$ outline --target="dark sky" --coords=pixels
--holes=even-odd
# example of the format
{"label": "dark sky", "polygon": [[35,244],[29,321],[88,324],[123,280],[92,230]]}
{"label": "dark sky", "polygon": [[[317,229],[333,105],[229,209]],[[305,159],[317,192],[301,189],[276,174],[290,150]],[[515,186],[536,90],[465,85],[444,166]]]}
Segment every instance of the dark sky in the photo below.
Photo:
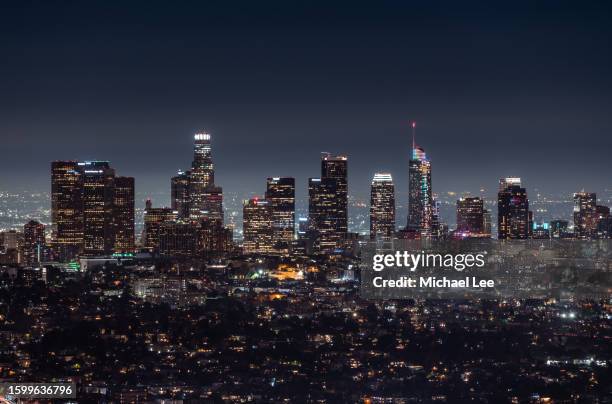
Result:
{"label": "dark sky", "polygon": [[266,176],[296,176],[300,195],[305,195],[306,177],[319,175],[319,152],[347,152],[350,160],[350,192],[365,197],[374,171],[391,171],[400,193],[406,192],[411,119],[418,121],[417,143],[423,145],[432,161],[434,191],[494,189],[499,176],[520,175],[529,190],[572,192],[584,188],[600,193],[612,187],[612,6],[610,2],[489,2],[439,1],[314,2],[310,1],[84,2],[3,2],[0,11],[0,189],[49,189],[49,161],[56,159],[108,159],[122,175],[135,175],[139,192],[168,192],[170,176],[191,163],[193,132],[206,129],[212,133],[218,183],[228,192],[263,193]]}

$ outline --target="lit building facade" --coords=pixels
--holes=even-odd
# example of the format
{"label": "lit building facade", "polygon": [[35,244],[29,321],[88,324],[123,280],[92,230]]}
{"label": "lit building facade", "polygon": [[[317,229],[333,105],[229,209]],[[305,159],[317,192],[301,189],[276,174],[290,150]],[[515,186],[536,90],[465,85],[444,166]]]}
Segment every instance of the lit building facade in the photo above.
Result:
{"label": "lit building facade", "polygon": [[44,256],[46,244],[45,235],[45,226],[39,222],[34,220],[32,220],[24,225],[22,255],[22,262],[28,265],[35,265],[40,263]]}
{"label": "lit building facade", "polygon": [[597,202],[596,193],[581,192],[574,193],[573,197],[574,201],[573,220],[574,218],[574,232],[576,238],[587,239],[594,237],[597,226]]}
{"label": "lit building facade", "polygon": [[500,189],[498,193],[498,239],[528,239],[531,231],[529,205],[526,189],[520,186],[520,179],[516,178],[506,178],[500,180]]}
{"label": "lit building facade", "polygon": [[144,218],[144,239],[143,246],[152,252],[159,252],[160,248],[160,240],[161,228],[164,223],[175,221],[178,217],[178,212],[170,208],[165,207],[161,208],[153,208],[150,200],[147,200]]}
{"label": "lit building facade", "polygon": [[265,197],[270,206],[272,219],[272,236],[274,245],[280,244],[284,246],[290,245],[294,238],[295,228],[295,179],[291,177],[271,177],[267,179],[266,193]]}
{"label": "lit building facade", "polygon": [[211,139],[211,135],[207,133],[198,133],[194,135],[194,157],[191,170],[189,184],[190,208],[190,217],[199,219],[206,210],[205,191],[207,187],[214,184],[214,167],[212,158]]}
{"label": "lit building facade", "polygon": [[83,177],[77,161],[53,161],[51,165],[51,204],[52,238],[54,248],[62,260],[69,260],[83,251],[83,234],[84,230],[83,215]]}
{"label": "lit building facade", "polygon": [[243,202],[243,249],[245,254],[258,253],[269,253],[273,251],[272,224],[272,215],[270,205],[267,200],[258,198],[252,198]]}
{"label": "lit building facade", "polygon": [[391,174],[385,173],[375,173],[371,185],[370,212],[370,239],[391,239],[395,232],[395,189]]}
{"label": "lit building facade", "polygon": [[83,193],[84,247],[83,253],[88,256],[105,255],[111,254],[114,246],[113,208],[114,194],[114,181],[115,173],[107,161],[89,161],[91,162],[78,163],[83,173]]}
{"label": "lit building facade", "polygon": [[424,149],[413,144],[412,155],[409,164],[409,193],[408,216],[407,230],[413,232],[417,233],[424,238],[430,238],[435,234],[434,221],[434,204],[432,191],[431,172],[431,162],[428,160]]}
{"label": "lit building facade", "polygon": [[113,206],[114,212],[113,216],[114,236],[114,246],[113,251],[119,253],[134,252],[135,248],[135,182],[133,177],[115,177],[114,182]]}
{"label": "lit building facade", "polygon": [[171,208],[177,211],[180,218],[185,218],[189,217],[190,201],[190,171],[179,171],[176,176],[171,178]]}
{"label": "lit building facade", "polygon": [[479,197],[467,197],[457,200],[456,207],[456,211],[457,233],[463,237],[483,237],[486,233],[484,227],[485,223],[484,212],[484,207],[483,200]]}

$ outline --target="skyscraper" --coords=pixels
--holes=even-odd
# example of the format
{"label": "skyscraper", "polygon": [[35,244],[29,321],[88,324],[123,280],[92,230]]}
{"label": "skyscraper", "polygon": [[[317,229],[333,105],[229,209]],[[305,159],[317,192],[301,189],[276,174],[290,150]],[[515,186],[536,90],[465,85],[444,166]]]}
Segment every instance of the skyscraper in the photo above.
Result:
{"label": "skyscraper", "polygon": [[243,202],[243,243],[244,253],[267,253],[272,252],[273,248],[272,237],[272,217],[270,205],[267,200],[255,197]]}
{"label": "skyscraper", "polygon": [[91,161],[79,164],[83,174],[84,250],[84,254],[90,256],[111,254],[114,244],[114,236],[113,217],[114,209],[113,205],[114,199],[114,179],[115,173],[107,161]]}
{"label": "skyscraper", "polygon": [[370,214],[370,239],[391,239],[395,231],[395,190],[391,174],[385,173],[375,173],[371,185]]}
{"label": "skyscraper", "polygon": [[189,192],[190,186],[190,171],[179,171],[177,175],[171,178],[171,208],[177,211],[180,218],[185,218],[189,217],[190,201],[190,196]]}
{"label": "skyscraper", "polygon": [[160,237],[162,225],[166,222],[175,221],[178,216],[178,212],[170,208],[165,207],[163,208],[153,208],[150,200],[147,200],[144,218],[144,241],[143,243],[145,248],[152,252],[159,252],[160,246]]}
{"label": "skyscraper", "polygon": [[81,253],[92,256],[109,254],[115,250],[122,251],[132,251],[134,247],[134,179],[130,177],[115,177],[115,173],[107,161],[89,161],[85,162],[67,161],[54,161],[51,166],[52,200],[52,234],[53,246],[61,261],[70,259]]}
{"label": "skyscraper", "polygon": [[521,187],[519,178],[505,178],[500,180],[500,189],[498,193],[498,239],[528,239],[530,231],[530,219],[529,204],[526,189]]}
{"label": "skyscraper", "polygon": [[331,217],[338,239],[343,241],[348,231],[348,158],[344,155],[332,155],[328,153],[323,153],[321,161],[321,179],[328,182],[332,181],[336,182],[335,189],[335,196],[332,201],[334,206],[328,213]]}
{"label": "skyscraper", "polygon": [[205,194],[205,189],[209,186],[214,184],[214,167],[212,159],[211,140],[211,135],[207,133],[198,133],[194,135],[194,159],[193,159],[189,185],[190,205],[190,216],[193,218],[198,218],[202,216],[202,212],[206,211]]}
{"label": "skyscraper", "polygon": [[270,205],[272,220],[272,230],[273,244],[282,244],[286,247],[293,241],[295,230],[295,179],[291,177],[272,177],[267,179],[266,198]]}
{"label": "skyscraper", "polygon": [[574,210],[573,214],[574,222],[574,232],[576,237],[583,239],[592,238],[596,232],[597,224],[597,201],[596,194],[582,191],[583,192],[574,193],[573,197],[574,201]]}
{"label": "skyscraper", "polygon": [[344,238],[344,233],[338,232],[338,203],[336,198],[338,183],[334,178],[310,178],[308,183],[309,193],[309,211],[308,215],[309,231],[314,237],[314,249],[320,252],[330,252],[341,246],[342,239]]}
{"label": "skyscraper", "polygon": [[53,161],[51,165],[51,192],[52,206],[51,210],[52,226],[52,239],[54,247],[62,260],[70,259],[82,252],[83,246],[83,177],[77,161]]}
{"label": "skyscraper", "polygon": [[478,197],[468,197],[466,198],[460,198],[457,202],[457,232],[463,237],[479,237],[485,234],[484,227],[484,215],[483,200]]}
{"label": "skyscraper", "polygon": [[408,217],[407,230],[417,233],[424,238],[431,238],[435,230],[433,225],[434,219],[434,205],[432,192],[431,173],[431,163],[427,158],[426,154],[423,148],[415,145],[414,133],[415,123],[412,124],[413,132],[412,152],[409,164],[409,192]]}
{"label": "skyscraper", "polygon": [[114,182],[113,206],[114,248],[114,252],[133,252],[135,248],[135,225],[134,221],[135,215],[135,189],[133,177],[115,177]]}
{"label": "skyscraper", "polygon": [[27,265],[35,265],[41,262],[42,259],[45,252],[46,241],[45,240],[45,226],[39,222],[34,220],[31,220],[24,225],[23,248],[23,252],[22,261]]}

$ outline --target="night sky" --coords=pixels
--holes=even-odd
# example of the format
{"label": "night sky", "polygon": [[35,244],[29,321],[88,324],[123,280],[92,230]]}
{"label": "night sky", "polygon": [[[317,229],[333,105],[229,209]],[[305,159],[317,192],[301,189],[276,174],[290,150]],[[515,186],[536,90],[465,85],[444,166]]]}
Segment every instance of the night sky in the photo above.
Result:
{"label": "night sky", "polygon": [[365,198],[374,171],[391,171],[402,200],[406,192],[411,120],[418,121],[417,140],[432,160],[434,192],[477,190],[484,186],[492,196],[500,176],[521,176],[528,191],[573,192],[583,188],[601,194],[612,187],[612,6],[610,2],[482,2],[478,3],[423,1],[334,2],[286,1],[155,2],[38,2],[14,1],[0,5],[0,190],[49,190],[49,161],[59,159],[109,159],[120,175],[136,176],[137,192],[169,192],[169,177],[191,163],[193,132],[204,130],[212,133],[217,183],[230,193],[263,193],[267,176],[296,176],[299,197],[306,195],[306,177],[319,176],[321,151],[349,154],[349,193]]}

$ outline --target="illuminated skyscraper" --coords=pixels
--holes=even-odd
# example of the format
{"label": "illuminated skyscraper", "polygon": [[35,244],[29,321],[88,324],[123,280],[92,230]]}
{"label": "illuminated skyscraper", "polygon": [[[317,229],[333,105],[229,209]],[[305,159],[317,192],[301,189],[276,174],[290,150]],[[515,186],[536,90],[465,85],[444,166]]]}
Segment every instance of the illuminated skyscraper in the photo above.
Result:
{"label": "illuminated skyscraper", "polygon": [[596,193],[581,192],[574,193],[573,197],[574,201],[574,210],[573,214],[574,218],[574,232],[576,237],[583,239],[591,238],[595,235],[597,226],[597,202]]}
{"label": "illuminated skyscraper", "polygon": [[484,215],[483,200],[478,197],[468,197],[457,200],[457,232],[462,237],[479,237],[485,235],[484,224]]}
{"label": "illuminated skyscraper", "polygon": [[291,177],[272,177],[267,179],[266,200],[269,202],[272,216],[272,230],[273,244],[281,243],[286,247],[293,241],[295,230],[295,179]]}
{"label": "illuminated skyscraper", "polygon": [[114,196],[114,179],[115,173],[107,161],[92,161],[78,164],[83,174],[84,250],[84,254],[90,256],[111,254],[114,246],[113,208]]}
{"label": "illuminated skyscraper", "polygon": [[500,180],[500,189],[498,193],[498,239],[528,239],[530,232],[530,219],[529,204],[526,190],[520,186],[520,178],[505,178]]}
{"label": "illuminated skyscraper", "polygon": [[189,217],[190,201],[190,196],[189,192],[190,186],[190,171],[179,171],[177,175],[171,178],[171,205],[172,209],[177,211],[180,218],[185,218]]}
{"label": "illuminated skyscraper", "polygon": [[329,201],[334,207],[326,212],[332,221],[338,240],[341,241],[345,239],[348,231],[348,158],[344,155],[332,155],[328,153],[323,153],[321,163],[321,181],[329,183],[335,180],[335,195],[332,201]]}
{"label": "illuminated skyscraper", "polygon": [[423,148],[416,145],[414,138],[414,132],[415,124],[412,123],[413,135],[412,154],[409,163],[409,197],[407,230],[413,232],[420,233],[421,237],[430,238],[434,235],[434,204],[432,192],[431,169],[431,163],[427,158],[426,154]]}
{"label": "illuminated skyscraper", "polygon": [[214,184],[214,167],[212,159],[211,142],[211,135],[207,133],[198,133],[194,135],[194,158],[191,171],[189,184],[190,206],[190,216],[193,218],[200,218],[205,210],[206,212],[205,191],[207,187]]}
{"label": "illuminated skyscraper", "polygon": [[314,243],[315,249],[320,252],[331,252],[337,248],[339,248],[344,237],[344,233],[338,232],[338,202],[336,198],[337,194],[338,180],[327,178],[309,178],[309,213],[308,218],[310,231],[315,237]]}
{"label": "illuminated skyscraper", "polygon": [[391,174],[385,173],[375,173],[371,185],[370,214],[370,239],[391,239],[395,232],[395,190]]}
{"label": "illuminated skyscraper", "polygon": [[135,226],[134,222],[135,218],[135,190],[133,177],[115,177],[114,182],[113,222],[114,230],[114,252],[133,252],[135,248]]}
{"label": "illuminated skyscraper", "polygon": [[32,220],[24,225],[23,242],[23,250],[22,261],[27,265],[35,265],[40,263],[45,252],[46,241],[45,240],[45,226],[39,222],[34,220]]}
{"label": "illuminated skyscraper", "polygon": [[272,235],[272,214],[269,201],[255,197],[244,201],[243,206],[243,243],[244,253],[248,254],[253,253],[267,253],[272,252],[273,248]]}
{"label": "illuminated skyscraper", "polygon": [[54,247],[62,260],[71,259],[83,251],[83,233],[84,229],[83,216],[83,177],[77,161],[53,161],[51,165],[51,193],[52,205],[51,209],[52,229],[52,238]]}
{"label": "illuminated skyscraper", "polygon": [[144,245],[150,252],[159,252],[160,242],[161,226],[166,222],[176,221],[178,215],[177,211],[170,208],[153,208],[150,200],[147,200],[144,218]]}

